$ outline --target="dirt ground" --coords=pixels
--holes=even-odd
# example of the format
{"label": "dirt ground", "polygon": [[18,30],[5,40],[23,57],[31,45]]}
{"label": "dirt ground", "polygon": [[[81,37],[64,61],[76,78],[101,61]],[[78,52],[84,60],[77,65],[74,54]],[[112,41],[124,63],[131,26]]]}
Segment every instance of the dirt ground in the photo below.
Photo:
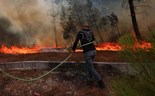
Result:
{"label": "dirt ground", "polygon": [[[97,82],[92,82],[92,84],[88,84],[87,79],[87,72],[83,70],[82,72],[79,68],[79,70],[72,70],[60,71],[52,73],[49,75],[43,78],[33,82],[24,82],[16,80],[13,79],[8,77],[1,73],[0,74],[0,96],[110,96],[111,92],[109,82],[110,84],[110,81],[113,76],[113,74],[107,70],[105,70],[109,68],[105,68],[105,69],[100,70],[100,74],[101,74],[106,85],[106,89],[102,90],[98,88]],[[38,61],[36,60],[51,61],[61,61],[65,59],[70,53],[61,53],[51,52],[49,53],[40,53],[34,54],[18,55],[0,54],[0,62],[6,62],[25,61],[29,61],[33,60]],[[124,60],[119,57],[119,52],[107,51],[98,51],[96,57],[94,61],[103,62],[124,62]],[[31,78],[39,76],[47,72],[49,70],[32,70],[28,71],[6,71],[9,73],[13,75],[18,77],[31,79]],[[78,52],[73,54],[73,56],[67,61],[84,61],[83,54],[84,53]]]}
{"label": "dirt ground", "polygon": [[[106,85],[106,88],[103,90],[99,89],[96,82],[94,81],[91,85],[87,83],[86,78],[87,80],[86,72],[84,71],[75,70],[71,71],[59,72],[52,73],[49,75],[43,78],[33,82],[25,82],[14,80],[8,77],[7,77],[1,73],[0,74],[0,96],[109,96],[111,93],[109,85],[110,78],[111,78],[109,74],[106,73],[102,74],[103,79]],[[29,78],[36,77],[48,71],[46,70],[33,70],[29,71],[6,71],[15,76],[16,76],[24,78]]]}
{"label": "dirt ground", "polygon": [[[38,61],[36,60],[49,61],[61,61],[65,59],[70,53],[63,53],[51,52],[49,53],[44,53],[28,54],[18,55],[0,54],[0,62],[8,62],[23,61],[29,61],[33,60]],[[119,52],[111,51],[98,51],[96,56],[94,60],[94,61],[103,62],[124,62],[124,60],[120,57],[119,56]],[[67,61],[84,61],[83,53],[79,52],[75,52],[77,53],[74,53],[70,59]]]}

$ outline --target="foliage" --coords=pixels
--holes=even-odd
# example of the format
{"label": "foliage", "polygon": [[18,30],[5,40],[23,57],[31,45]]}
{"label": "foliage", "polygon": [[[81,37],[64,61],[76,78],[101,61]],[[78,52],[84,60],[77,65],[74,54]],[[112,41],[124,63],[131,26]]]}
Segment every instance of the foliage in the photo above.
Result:
{"label": "foliage", "polygon": [[100,13],[98,9],[94,7],[92,1],[90,0],[86,0],[85,2],[81,3],[80,1],[76,0],[67,0],[68,4],[68,7],[64,8],[66,9],[66,14],[67,16],[71,16],[71,17],[74,21],[77,27],[81,28],[82,23],[87,22],[91,24],[89,25],[93,25],[94,22],[97,22],[97,18],[98,19],[100,15],[99,13]]}
{"label": "foliage", "polygon": [[[115,41],[119,36],[120,34],[118,26],[119,21],[116,14],[113,13],[108,15],[109,16],[103,16],[103,15],[100,9],[95,6],[94,5],[92,0],[86,0],[82,2],[79,1],[81,0],[66,0],[68,4],[68,6],[63,6],[63,4],[61,10],[61,14],[60,18],[61,20],[61,25],[63,29],[63,34],[65,38],[63,39],[68,39],[73,38],[75,37],[75,33],[77,33],[77,31],[81,29],[82,24],[85,22],[89,23],[90,26],[93,31],[94,31],[95,35],[97,34],[99,35],[99,39],[97,38],[96,37],[97,41],[102,41],[102,42],[106,39],[102,37],[108,37],[111,41],[111,39],[116,38]],[[107,32],[106,35],[106,36],[103,35],[103,32]],[[111,34],[107,34],[108,32]],[[69,22],[71,23],[68,23]],[[71,26],[72,25],[74,26]],[[106,30],[107,29],[109,30]]]}
{"label": "foliage", "polygon": [[150,30],[152,36],[148,38],[148,41],[151,42],[152,46],[154,46],[155,48],[155,41],[154,43],[155,39],[155,30]]}
{"label": "foliage", "polygon": [[72,34],[76,34],[77,31],[76,26],[74,20],[71,15],[67,14],[65,9],[66,8],[62,6],[61,17],[60,18],[61,22],[60,23],[63,29],[63,37],[65,40],[69,40],[71,44],[72,43],[72,39],[71,41],[72,37],[73,39]]}
{"label": "foliage", "polygon": [[[116,96],[154,96],[155,92],[155,57],[155,50],[153,49],[148,50],[142,49],[137,48],[133,50],[132,47],[127,47],[129,48],[125,48],[121,53],[122,58],[124,58],[131,62],[132,71],[134,71],[134,75],[132,76],[128,74],[125,74],[121,76],[117,77],[114,78],[112,82],[112,89],[114,92]],[[120,43],[123,44],[131,46],[133,46],[133,42],[132,38],[130,34],[126,34],[125,36],[120,39]]]}
{"label": "foliage", "polygon": [[119,45],[120,44],[123,46],[128,46],[129,47],[134,46],[134,39],[131,33],[127,33],[125,34],[120,38],[119,39],[118,43],[119,41]]}

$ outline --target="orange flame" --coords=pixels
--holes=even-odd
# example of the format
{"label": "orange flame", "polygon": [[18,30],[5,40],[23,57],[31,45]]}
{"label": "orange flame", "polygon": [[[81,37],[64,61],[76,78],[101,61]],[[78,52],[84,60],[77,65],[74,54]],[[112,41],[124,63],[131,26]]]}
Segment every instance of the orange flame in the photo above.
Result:
{"label": "orange flame", "polygon": [[141,41],[141,43],[135,43],[135,47],[137,48],[146,49],[154,48],[153,47],[151,44],[151,43],[145,41]]}
{"label": "orange flame", "polygon": [[27,47],[19,47],[13,46],[9,48],[3,45],[0,49],[0,53],[9,54],[23,54],[34,53],[38,53],[40,48],[38,47],[29,48]]}
{"label": "orange flame", "polygon": [[[122,46],[116,43],[104,43],[96,45],[96,49],[98,50],[102,50],[113,51],[120,51],[124,48]],[[136,41],[133,47],[133,49],[137,48],[146,49],[144,50],[149,51],[147,50],[154,47],[151,45],[151,43],[145,41],[141,41],[141,43],[137,42]],[[125,49],[127,47],[126,45]]]}
{"label": "orange flame", "polygon": [[96,49],[98,50],[102,50],[113,51],[118,51],[122,50],[122,48],[119,44],[115,43],[104,43],[96,45]]}
{"label": "orange flame", "polygon": [[[42,50],[48,49],[47,52],[51,52],[50,48],[51,49],[55,48],[53,47],[37,47],[37,46],[32,48],[24,47],[19,47],[13,46],[9,48],[3,45],[3,46],[0,47],[0,53],[9,54],[27,54],[34,53],[45,52]],[[123,50],[123,47],[120,45],[116,43],[102,43],[97,45],[96,44],[96,49],[99,51],[119,51]],[[135,43],[135,47],[134,45],[133,49],[137,48],[141,48],[146,50],[147,51],[149,50],[147,49],[153,48],[151,44],[151,43],[144,41],[140,42],[142,43]],[[83,50],[77,50],[79,52]],[[60,48],[65,48],[63,47],[57,47]]]}

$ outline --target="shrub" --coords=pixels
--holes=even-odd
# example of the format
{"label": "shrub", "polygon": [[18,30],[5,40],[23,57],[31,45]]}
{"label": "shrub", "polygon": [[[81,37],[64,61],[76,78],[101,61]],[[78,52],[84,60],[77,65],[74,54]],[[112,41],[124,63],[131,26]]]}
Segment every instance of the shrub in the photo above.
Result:
{"label": "shrub", "polygon": [[126,59],[131,62],[131,66],[135,72],[134,75],[125,74],[117,77],[114,77],[111,84],[112,89],[115,94],[115,96],[154,96],[155,94],[155,51],[153,48],[148,51],[147,51],[144,49],[140,49],[136,48],[135,50],[132,49],[134,45],[134,41],[131,35],[130,34],[126,34],[119,40],[120,44],[124,45],[125,46],[131,46],[126,48],[121,52],[120,53],[121,57]]}

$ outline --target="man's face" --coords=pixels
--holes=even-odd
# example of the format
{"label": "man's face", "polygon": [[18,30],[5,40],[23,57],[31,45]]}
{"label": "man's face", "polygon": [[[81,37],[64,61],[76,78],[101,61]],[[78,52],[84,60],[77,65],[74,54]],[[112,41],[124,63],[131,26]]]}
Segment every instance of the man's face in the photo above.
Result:
{"label": "man's face", "polygon": [[83,29],[89,29],[89,26],[83,26]]}

